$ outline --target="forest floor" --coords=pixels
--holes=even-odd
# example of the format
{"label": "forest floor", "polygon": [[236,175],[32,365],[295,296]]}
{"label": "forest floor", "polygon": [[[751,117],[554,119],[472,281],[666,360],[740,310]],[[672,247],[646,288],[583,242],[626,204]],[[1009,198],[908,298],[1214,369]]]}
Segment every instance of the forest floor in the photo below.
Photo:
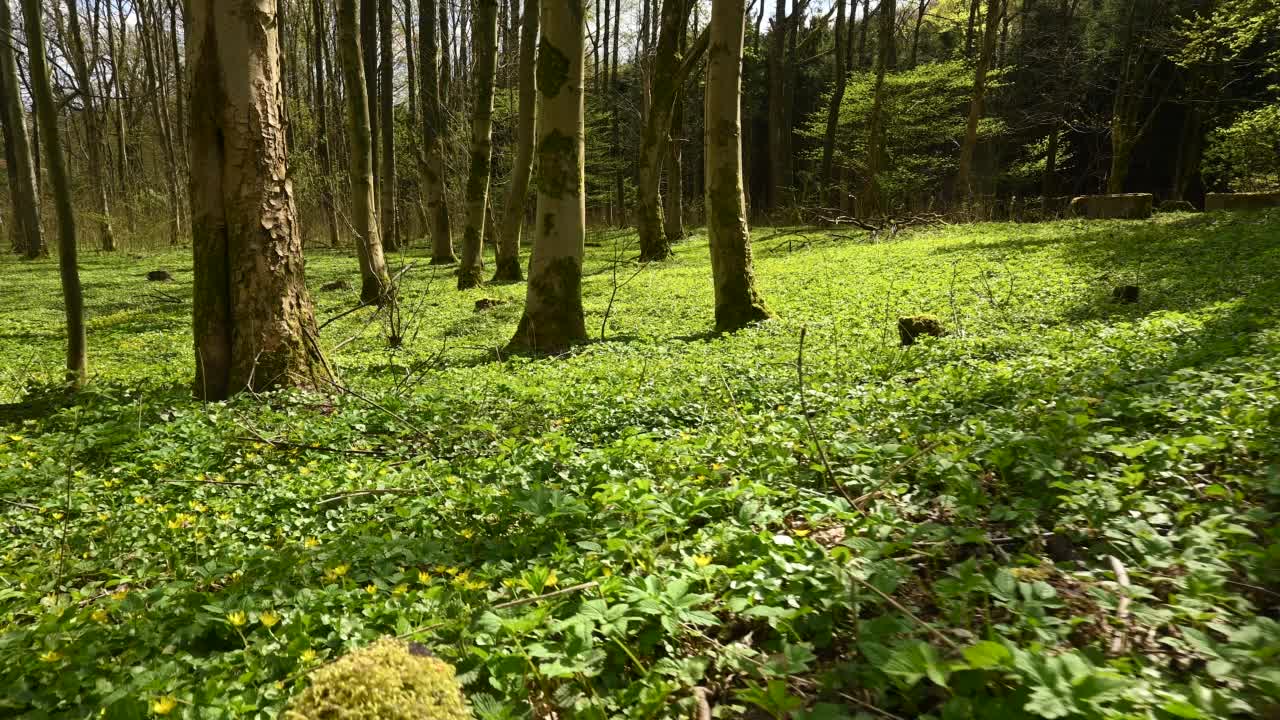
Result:
{"label": "forest floor", "polygon": [[[190,253],[84,255],[92,383],[73,405],[61,408],[47,389],[62,373],[62,319],[55,262],[0,259],[0,403],[46,398],[0,418],[0,717],[274,717],[314,667],[382,634],[409,636],[457,666],[478,718],[697,718],[703,696],[718,718],[1146,718],[1275,717],[1280,688],[1280,214],[1165,215],[1150,221],[978,225],[912,232],[886,242],[756,230],[757,283],[778,319],[728,337],[714,337],[706,237],[694,236],[668,264],[637,268],[632,235],[593,233],[583,291],[592,343],[563,359],[498,358],[521,313],[523,284],[456,292],[450,273],[409,252],[398,326],[366,309],[326,325],[321,336],[344,386],[319,395],[291,391],[203,406],[191,400]],[[321,322],[351,307],[356,292],[319,290],[338,278],[358,286],[353,257],[321,249],[308,255],[308,277]],[[900,348],[897,317],[936,314],[950,334]],[[1114,287],[1139,286],[1138,303],[1113,302]],[[154,268],[174,273],[172,283],[147,283]],[[395,350],[385,340],[394,324],[405,341]],[[480,298],[509,301],[477,313]]]}

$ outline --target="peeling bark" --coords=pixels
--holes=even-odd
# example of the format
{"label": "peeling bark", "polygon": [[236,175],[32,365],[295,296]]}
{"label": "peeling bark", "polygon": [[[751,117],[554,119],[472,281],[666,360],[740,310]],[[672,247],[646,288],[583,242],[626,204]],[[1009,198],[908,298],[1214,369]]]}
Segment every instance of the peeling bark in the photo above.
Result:
{"label": "peeling bark", "polygon": [[219,400],[247,388],[256,391],[285,386],[315,386],[331,377],[319,349],[313,309],[305,284],[302,243],[288,171],[276,6],[272,0],[229,3],[224,0],[191,0],[187,29],[188,65],[191,69],[191,195],[195,276],[194,327],[197,368],[194,392],[204,400]]}

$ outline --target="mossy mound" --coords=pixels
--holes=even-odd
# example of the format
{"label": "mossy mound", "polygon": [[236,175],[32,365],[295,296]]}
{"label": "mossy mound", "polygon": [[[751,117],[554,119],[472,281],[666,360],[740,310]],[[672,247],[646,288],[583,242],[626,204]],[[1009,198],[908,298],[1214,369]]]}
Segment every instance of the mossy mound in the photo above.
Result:
{"label": "mossy mound", "polygon": [[393,638],[384,638],[312,672],[310,687],[294,699],[283,715],[284,720],[468,720],[471,715],[456,680],[453,667],[433,656],[421,645],[407,643]]}
{"label": "mossy mound", "polygon": [[917,315],[919,316],[902,317],[898,319],[898,329],[902,346],[909,346],[914,344],[917,337],[924,335],[935,337],[940,337],[946,334],[945,329],[939,319],[930,315]]}

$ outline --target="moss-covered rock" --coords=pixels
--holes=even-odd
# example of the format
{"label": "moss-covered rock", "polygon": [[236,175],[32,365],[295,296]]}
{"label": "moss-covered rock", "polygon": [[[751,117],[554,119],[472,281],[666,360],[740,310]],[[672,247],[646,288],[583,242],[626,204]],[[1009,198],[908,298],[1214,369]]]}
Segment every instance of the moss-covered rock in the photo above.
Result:
{"label": "moss-covered rock", "polygon": [[471,715],[456,680],[453,667],[430,654],[423,646],[391,638],[385,638],[312,672],[310,687],[294,699],[283,715],[284,720],[467,720]]}
{"label": "moss-covered rock", "polygon": [[947,334],[939,318],[929,315],[917,315],[919,316],[900,317],[897,324],[902,346],[909,346],[914,344],[917,337],[924,335],[935,337],[940,337]]}

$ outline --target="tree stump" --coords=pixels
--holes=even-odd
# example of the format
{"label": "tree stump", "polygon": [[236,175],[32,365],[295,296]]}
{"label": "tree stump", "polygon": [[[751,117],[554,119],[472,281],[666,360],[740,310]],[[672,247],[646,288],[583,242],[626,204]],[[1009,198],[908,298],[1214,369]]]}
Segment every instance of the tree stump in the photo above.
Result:
{"label": "tree stump", "polygon": [[920,316],[903,317],[899,318],[897,325],[901,343],[904,347],[913,345],[918,337],[922,335],[934,337],[941,337],[947,333],[938,318],[928,315],[918,315]]}

